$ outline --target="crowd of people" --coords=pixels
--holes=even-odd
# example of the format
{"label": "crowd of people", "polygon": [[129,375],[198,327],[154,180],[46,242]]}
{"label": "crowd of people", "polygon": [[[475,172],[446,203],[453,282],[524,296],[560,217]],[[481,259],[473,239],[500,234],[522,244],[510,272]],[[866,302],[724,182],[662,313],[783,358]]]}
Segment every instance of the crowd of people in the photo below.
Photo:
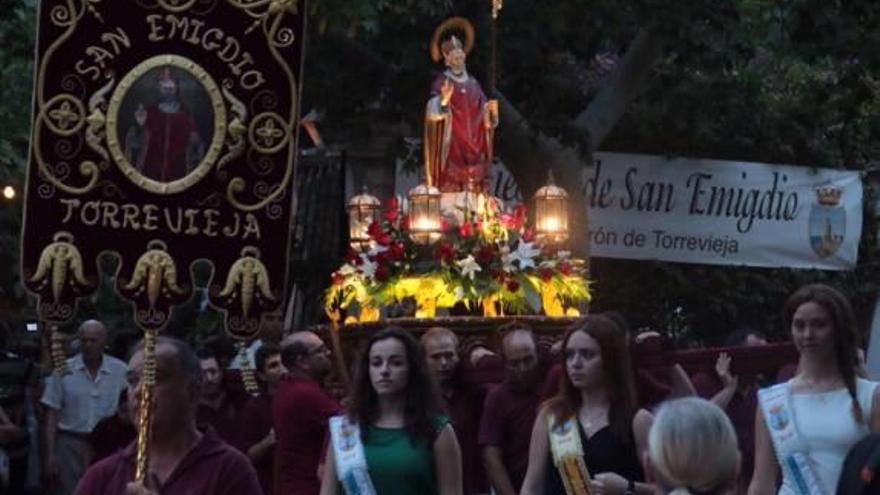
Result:
{"label": "crowd of people", "polygon": [[[597,495],[672,494],[827,495],[880,493],[880,481],[875,477],[880,461],[880,391],[861,366],[856,321],[849,303],[837,290],[824,285],[807,285],[791,295],[783,309],[783,320],[799,358],[773,377],[734,376],[730,354],[719,354],[713,372],[688,373],[674,362],[660,372],[646,373],[639,362],[645,339],[631,336],[624,319],[617,313],[590,314],[573,323],[554,347],[544,349],[529,326],[514,322],[499,328],[499,354],[479,344],[463,346],[455,332],[436,326],[418,338],[394,325],[370,335],[353,367],[353,379],[342,395],[327,383],[334,371],[330,348],[320,336],[309,331],[268,332],[249,351],[262,390],[256,397],[244,392],[237,369],[213,352],[162,336],[156,347],[157,363],[147,477],[134,483],[144,359],[142,343],[133,348],[126,363],[104,353],[108,332],[99,321],[86,321],[79,329],[79,352],[42,380],[37,415],[41,420],[40,463],[14,455],[15,445],[29,445],[20,413],[0,410],[0,444],[7,459],[7,493],[24,493],[28,472],[39,471],[43,493],[169,495],[200,493],[256,495],[411,494],[463,495],[496,494]],[[766,345],[760,332],[745,330],[730,337],[729,347]]]}

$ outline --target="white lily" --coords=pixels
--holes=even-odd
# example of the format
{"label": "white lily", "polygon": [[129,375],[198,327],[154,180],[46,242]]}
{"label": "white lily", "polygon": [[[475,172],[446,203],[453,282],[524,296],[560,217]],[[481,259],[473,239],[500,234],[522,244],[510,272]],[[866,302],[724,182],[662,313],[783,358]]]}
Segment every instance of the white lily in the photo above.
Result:
{"label": "white lily", "polygon": [[462,274],[463,275],[470,278],[473,281],[476,273],[482,270],[480,266],[476,261],[472,254],[467,256],[467,257],[457,261],[456,262]]}
{"label": "white lily", "polygon": [[[378,254],[389,250],[389,248],[385,246],[383,246],[377,243],[373,243],[373,244],[370,248],[367,254],[369,256],[374,256]],[[367,261],[366,258],[365,261]]]}
{"label": "white lily", "polygon": [[371,279],[374,277],[376,270],[378,266],[378,263],[369,260],[365,260],[363,264],[360,268],[365,277]]}
{"label": "white lily", "polygon": [[461,286],[457,286],[454,291],[454,295],[455,299],[459,301],[464,299],[465,294],[464,290]]}
{"label": "white lily", "polygon": [[501,255],[502,263],[502,270],[508,273],[511,273],[517,270],[516,264],[515,266],[513,262],[518,260],[517,255],[514,251],[512,254],[507,246],[503,246],[500,251]]}
{"label": "white lily", "polygon": [[535,247],[533,243],[527,242],[520,240],[517,249],[513,254],[519,262],[519,268],[523,270],[529,267],[535,267],[534,259],[541,251],[540,249]]}
{"label": "white lily", "polygon": [[344,263],[339,269],[338,272],[340,275],[347,276],[352,275],[357,273],[357,269],[352,265],[348,263]]}

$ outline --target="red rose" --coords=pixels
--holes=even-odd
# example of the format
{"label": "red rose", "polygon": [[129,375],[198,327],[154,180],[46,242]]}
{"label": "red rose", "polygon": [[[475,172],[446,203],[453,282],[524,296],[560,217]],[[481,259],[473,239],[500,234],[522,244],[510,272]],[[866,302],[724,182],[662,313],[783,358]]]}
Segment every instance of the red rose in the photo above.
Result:
{"label": "red rose", "polygon": [[384,218],[389,222],[393,222],[398,217],[399,213],[399,202],[396,196],[392,196],[391,198],[387,199],[385,203],[385,207]]}
{"label": "red rose", "polygon": [[384,246],[388,246],[391,242],[391,236],[383,232],[375,236],[374,237],[374,238],[379,245]]}
{"label": "red rose", "polygon": [[378,252],[372,259],[379,264],[386,264],[392,261],[390,252],[386,250],[387,251]]}
{"label": "red rose", "polygon": [[568,276],[570,275],[572,271],[572,267],[570,263],[566,261],[562,261],[564,262],[560,262],[557,266],[558,269],[563,275]]}
{"label": "red rose", "polygon": [[502,226],[506,229],[512,230],[516,229],[516,218],[512,215],[507,213],[503,213],[500,217],[500,222]]}
{"label": "red rose", "polygon": [[455,257],[455,251],[452,245],[446,242],[442,242],[437,245],[435,252],[435,258],[439,259],[442,262],[452,262]]}
{"label": "red rose", "polygon": [[522,238],[523,241],[530,242],[534,240],[535,234],[533,230],[534,229],[529,228],[523,233]]}
{"label": "red rose", "polygon": [[518,230],[522,228],[526,219],[525,212],[525,207],[521,205],[517,205],[514,209],[512,213],[503,213],[501,216],[501,223],[506,229],[513,230]]}
{"label": "red rose", "polygon": [[410,217],[407,213],[401,217],[401,229],[408,230],[410,227]]}
{"label": "red rose", "polygon": [[348,263],[353,265],[357,261],[355,261],[358,257],[358,253],[351,247],[349,247],[346,253],[345,258]]}
{"label": "red rose", "polygon": [[405,249],[403,243],[399,241],[390,244],[390,252],[391,258],[395,260],[399,259],[405,255]]}
{"label": "red rose", "polygon": [[383,233],[382,227],[379,222],[374,220],[368,227],[367,232],[370,236],[374,238],[378,236]]}
{"label": "red rose", "polygon": [[374,278],[376,281],[383,282],[387,280],[390,276],[390,271],[388,267],[384,264],[380,264],[376,269],[374,273]]}
{"label": "red rose", "polygon": [[442,216],[441,221],[441,231],[446,232],[449,228],[450,226],[447,218]]}
{"label": "red rose", "polygon": [[548,282],[552,279],[553,274],[553,270],[547,267],[542,267],[540,268],[539,269],[539,273],[543,281]]}
{"label": "red rose", "polygon": [[346,256],[346,260],[350,265],[358,266],[363,264],[363,260],[359,254],[352,248],[349,248],[348,252]]}
{"label": "red rose", "polygon": [[332,284],[335,285],[340,285],[342,284],[344,280],[344,276],[338,272],[334,272],[331,276]]}
{"label": "red rose", "polygon": [[508,279],[506,282],[506,286],[507,290],[511,292],[515,292],[519,289],[520,285],[519,282],[514,279]]}
{"label": "red rose", "polygon": [[460,236],[465,237],[470,237],[473,233],[473,227],[472,223],[468,222],[463,222],[459,227],[459,232]]}
{"label": "red rose", "polygon": [[483,265],[487,265],[491,263],[496,257],[496,253],[495,249],[491,246],[484,246],[480,248],[475,257],[479,264]]}

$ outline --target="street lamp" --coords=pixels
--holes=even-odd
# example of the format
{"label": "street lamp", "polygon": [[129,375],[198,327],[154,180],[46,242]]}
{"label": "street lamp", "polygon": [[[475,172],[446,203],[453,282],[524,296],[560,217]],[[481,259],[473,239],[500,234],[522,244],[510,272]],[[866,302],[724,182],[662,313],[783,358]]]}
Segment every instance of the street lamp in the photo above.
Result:
{"label": "street lamp", "polygon": [[560,243],[565,241],[569,236],[568,217],[567,192],[562,188],[555,185],[552,170],[548,175],[548,183],[537,191],[534,196],[536,217],[536,237],[538,241],[546,243]]}
{"label": "street lamp", "polygon": [[420,184],[409,191],[408,195],[410,206],[410,236],[414,242],[425,245],[436,242],[442,236],[442,224],[440,206],[441,193],[436,187],[425,184]]}
{"label": "street lamp", "polygon": [[369,227],[377,218],[377,213],[380,207],[380,202],[378,198],[369,194],[365,185],[361,193],[352,197],[348,204],[349,226],[349,234],[351,247],[356,250],[366,251],[371,247],[373,242],[368,232]]}

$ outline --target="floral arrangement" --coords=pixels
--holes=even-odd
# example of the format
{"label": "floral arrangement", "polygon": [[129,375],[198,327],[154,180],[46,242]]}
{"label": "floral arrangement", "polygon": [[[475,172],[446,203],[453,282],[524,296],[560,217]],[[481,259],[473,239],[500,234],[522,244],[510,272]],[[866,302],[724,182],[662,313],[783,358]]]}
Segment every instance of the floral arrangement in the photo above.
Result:
{"label": "floral arrangement", "polygon": [[436,308],[451,308],[460,303],[472,311],[480,309],[485,316],[542,312],[550,316],[577,315],[576,306],[590,300],[589,284],[583,273],[583,263],[570,257],[570,253],[536,241],[533,230],[527,226],[527,210],[520,204],[508,211],[502,211],[497,200],[490,197],[480,212],[462,212],[461,218],[443,217],[443,237],[432,245],[418,245],[409,236],[409,219],[405,202],[393,197],[385,202],[380,218],[369,225],[370,243],[361,251],[350,249],[342,266],[332,274],[332,284],[324,298],[328,313],[343,308],[348,315],[345,322],[374,321],[379,317],[379,308],[400,304],[411,298],[417,304],[416,317],[433,318]]}

